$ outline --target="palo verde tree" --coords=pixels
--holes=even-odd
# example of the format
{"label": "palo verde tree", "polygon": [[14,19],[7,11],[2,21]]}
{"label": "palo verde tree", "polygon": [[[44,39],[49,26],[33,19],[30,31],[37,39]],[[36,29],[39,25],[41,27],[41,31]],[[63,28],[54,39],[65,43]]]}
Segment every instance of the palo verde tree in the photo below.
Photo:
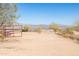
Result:
{"label": "palo verde tree", "polygon": [[[17,14],[16,15],[17,8],[16,4],[12,3],[0,3],[0,28],[1,28],[5,25],[12,25],[16,22]],[[0,38],[3,38],[1,39],[5,38],[5,32],[6,31],[2,30],[0,32]]]}
{"label": "palo verde tree", "polygon": [[16,21],[17,15],[16,14],[17,8],[16,4],[10,3],[0,3],[0,27],[4,25],[14,25],[12,24]]}

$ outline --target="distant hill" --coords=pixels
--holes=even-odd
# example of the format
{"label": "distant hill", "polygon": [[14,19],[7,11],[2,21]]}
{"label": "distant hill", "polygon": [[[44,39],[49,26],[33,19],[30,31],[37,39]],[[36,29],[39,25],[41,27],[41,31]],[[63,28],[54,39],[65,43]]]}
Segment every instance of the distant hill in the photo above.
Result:
{"label": "distant hill", "polygon": [[31,28],[38,28],[40,26],[45,29],[48,29],[49,25],[29,25],[33,27]]}
{"label": "distant hill", "polygon": [[[40,26],[44,29],[48,29],[47,30],[49,29],[49,25],[44,25],[46,24],[41,25],[35,25],[25,24],[22,26],[28,25],[32,27],[32,29],[38,28]],[[65,28],[67,26],[63,25],[60,25],[61,28]]]}

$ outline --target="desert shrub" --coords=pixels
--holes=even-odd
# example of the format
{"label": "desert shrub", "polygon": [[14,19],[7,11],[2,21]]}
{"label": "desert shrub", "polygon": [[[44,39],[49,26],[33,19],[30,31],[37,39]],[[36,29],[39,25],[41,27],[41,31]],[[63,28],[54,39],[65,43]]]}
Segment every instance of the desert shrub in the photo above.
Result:
{"label": "desert shrub", "polygon": [[74,28],[72,27],[67,27],[67,28],[63,30],[62,35],[63,36],[67,38],[69,38],[74,39],[73,35],[74,37]]}
{"label": "desert shrub", "polygon": [[63,35],[63,31],[64,33],[63,29],[58,29],[56,33],[59,35]]}
{"label": "desert shrub", "polygon": [[74,28],[66,28],[65,32],[66,30],[66,33],[70,34],[74,34],[73,31],[74,33]]}
{"label": "desert shrub", "polygon": [[27,32],[31,30],[33,28],[31,26],[27,25],[23,27],[25,28],[22,29],[22,32]]}
{"label": "desert shrub", "polygon": [[33,31],[40,33],[41,33],[43,28],[40,26],[39,26]]}
{"label": "desert shrub", "polygon": [[[73,26],[74,27],[74,31],[79,32],[79,21],[76,21]],[[75,38],[78,42],[79,40],[79,35],[77,34],[78,35],[74,35],[74,40]]]}
{"label": "desert shrub", "polygon": [[79,32],[79,21],[75,21],[73,25],[74,30]]}
{"label": "desert shrub", "polygon": [[49,25],[49,29],[55,30],[53,31],[55,32],[60,32],[61,30],[60,25],[55,23]]}

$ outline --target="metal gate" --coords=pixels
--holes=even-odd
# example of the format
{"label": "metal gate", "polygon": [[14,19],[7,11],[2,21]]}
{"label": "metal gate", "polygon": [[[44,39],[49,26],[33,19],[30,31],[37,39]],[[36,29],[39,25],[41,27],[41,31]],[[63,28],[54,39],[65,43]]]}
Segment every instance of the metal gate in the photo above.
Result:
{"label": "metal gate", "polygon": [[0,27],[0,31],[2,31],[5,37],[22,37],[22,25],[11,25],[13,26],[4,25],[1,29]]}

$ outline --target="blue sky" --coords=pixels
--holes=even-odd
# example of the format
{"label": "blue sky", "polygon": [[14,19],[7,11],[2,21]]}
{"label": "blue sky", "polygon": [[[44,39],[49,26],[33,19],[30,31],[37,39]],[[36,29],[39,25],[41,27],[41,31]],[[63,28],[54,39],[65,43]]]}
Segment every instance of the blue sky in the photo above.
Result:
{"label": "blue sky", "polygon": [[50,24],[54,22],[60,24],[67,25],[71,25],[72,24],[77,20],[79,20],[79,4],[75,3],[76,4],[70,3],[65,3],[67,4],[63,3],[19,3],[17,4],[18,10],[18,12],[17,12],[20,16],[20,17],[17,21],[17,22],[25,24],[36,24],[34,25],[39,24]]}

